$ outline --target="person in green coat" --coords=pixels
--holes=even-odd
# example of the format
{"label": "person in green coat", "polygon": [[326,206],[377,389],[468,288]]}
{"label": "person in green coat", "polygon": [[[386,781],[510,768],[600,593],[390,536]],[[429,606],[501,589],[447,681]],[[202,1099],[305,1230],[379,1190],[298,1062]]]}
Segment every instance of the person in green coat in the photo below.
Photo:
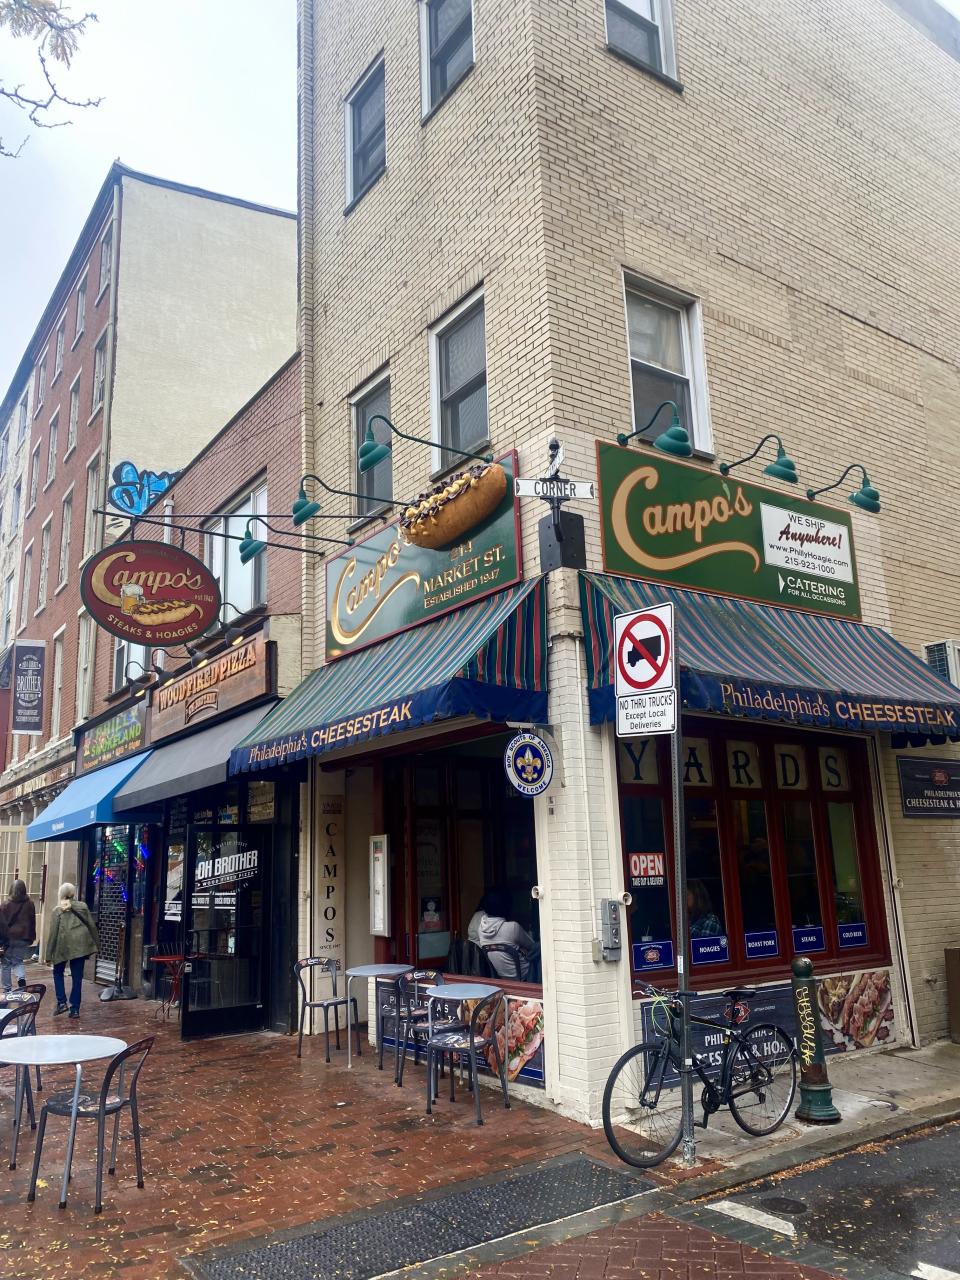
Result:
{"label": "person in green coat", "polygon": [[54,1010],[55,1015],[66,1013],[68,1006],[65,985],[65,969],[69,963],[71,975],[71,989],[69,1007],[69,1018],[79,1018],[84,966],[86,959],[99,948],[98,932],[87,905],[76,899],[76,890],[74,884],[64,883],[59,889],[59,906],[52,912],[47,932],[45,951],[45,962],[52,965],[57,1004]]}

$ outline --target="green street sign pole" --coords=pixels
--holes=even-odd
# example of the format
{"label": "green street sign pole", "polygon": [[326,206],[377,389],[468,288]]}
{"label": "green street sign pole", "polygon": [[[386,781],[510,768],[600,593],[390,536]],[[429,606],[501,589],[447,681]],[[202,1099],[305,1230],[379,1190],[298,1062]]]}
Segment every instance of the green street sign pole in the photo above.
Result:
{"label": "green street sign pole", "polygon": [[[689,990],[689,923],[688,919],[682,750],[682,706],[678,705],[675,728],[671,735],[671,761],[673,804],[673,835],[675,870],[677,961],[678,987],[681,993],[681,1090],[683,1161],[690,1168],[696,1163],[696,1148],[694,1132],[692,1056],[689,997],[685,992]],[[680,704],[679,677],[679,661],[674,628],[673,637],[673,659],[677,702]]]}
{"label": "green street sign pole", "polygon": [[810,958],[798,956],[792,961],[792,984],[798,1032],[797,1043],[800,1060],[800,1085],[801,1101],[795,1115],[798,1120],[812,1124],[831,1124],[840,1122],[842,1117],[832,1101],[832,1088],[828,1078],[813,966]]}

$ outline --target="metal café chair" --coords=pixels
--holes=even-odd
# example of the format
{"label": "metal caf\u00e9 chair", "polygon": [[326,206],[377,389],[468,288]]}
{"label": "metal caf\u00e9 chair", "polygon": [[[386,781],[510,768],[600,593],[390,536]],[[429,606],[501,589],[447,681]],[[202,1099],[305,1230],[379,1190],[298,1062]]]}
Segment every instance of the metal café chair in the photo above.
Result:
{"label": "metal caf\u00e9 chair", "polygon": [[[37,1007],[37,1013],[47,990],[46,984],[40,983],[29,983],[19,990],[23,993],[31,995],[36,998]],[[37,1092],[42,1092],[42,1082],[41,1067],[35,1066],[36,1088]],[[28,1034],[36,1035],[36,1020],[34,1019],[31,1029]]]}
{"label": "metal caf\u00e9 chair", "polygon": [[[35,1023],[39,1005],[39,1000],[30,1000],[21,1003],[6,1012],[0,1012],[0,1066],[6,1065],[3,1060],[3,1040],[36,1034]],[[37,1123],[29,1071],[29,1067],[15,1067],[16,1086],[12,1121],[13,1139],[9,1168],[14,1169],[16,1165],[17,1142],[22,1112],[21,1096],[25,1096],[31,1129],[37,1129]],[[19,1092],[20,1071],[23,1072],[23,1095]]]}
{"label": "metal caf\u00e9 chair", "polygon": [[[418,1063],[421,1049],[425,1048],[432,1032],[465,1029],[466,1025],[459,1017],[434,1020],[431,1025],[429,1004],[422,994],[422,989],[431,986],[443,985],[445,981],[443,973],[437,970],[416,970],[398,980],[399,997],[398,1010],[401,1014],[401,1026],[397,1033],[402,1038],[397,1080],[397,1085],[402,1087],[406,1056],[406,1044],[412,1039],[414,1046],[414,1063]],[[452,998],[455,998],[455,987],[451,987]]]}
{"label": "metal caf\u00e9 chair", "polygon": [[[114,1121],[108,1175],[115,1175],[121,1113],[126,1109],[130,1111],[134,1144],[138,1186],[141,1190],[144,1185],[137,1092],[139,1074],[154,1043],[154,1037],[148,1037],[130,1046],[115,1056],[109,1063],[98,1095],[80,1094],[78,1119],[88,1119],[97,1122],[97,1155],[95,1213],[102,1212],[102,1189],[107,1117],[112,1116]],[[44,1104],[41,1113],[27,1200],[31,1202],[35,1200],[38,1175],[48,1114],[70,1118],[74,1096],[71,1091],[52,1095]],[[138,1058],[125,1080],[125,1071],[128,1060]]]}
{"label": "metal caf\u00e9 chair", "polygon": [[[336,1011],[339,1007],[347,1007],[347,998],[338,996],[337,987],[338,961],[332,957],[310,957],[296,961],[294,972],[301,990],[301,1007],[297,1054],[298,1059],[302,1054],[302,1042],[307,1011],[318,1008],[323,1010],[325,1043],[325,1062],[330,1063],[329,1013],[332,1008],[335,1012],[334,1017],[336,1050],[340,1051],[339,1021]],[[330,975],[332,986],[331,998],[311,1001],[304,977],[304,971],[309,969]],[[356,997],[350,997],[350,1003],[353,1009],[353,1024],[357,1039],[357,1055],[361,1057],[361,1045],[357,1001]],[[311,1032],[314,1027],[311,1014]]]}
{"label": "metal caf\u00e9 chair", "polygon": [[455,1101],[454,1072],[454,1057],[468,1057],[470,1066],[470,1081],[474,1096],[477,1126],[483,1125],[478,1077],[478,1055],[492,1047],[502,1089],[505,1109],[510,1109],[506,1075],[506,1064],[501,1054],[497,1033],[498,1014],[503,1007],[505,1031],[506,1013],[504,992],[496,990],[478,1002],[473,1009],[468,1026],[458,1030],[439,1030],[429,1037],[425,1046],[427,1055],[427,1114],[432,1114],[432,1103],[436,1095],[436,1075],[445,1054],[450,1054],[450,1100]]}
{"label": "metal caf\u00e9 chair", "polygon": [[[516,945],[504,943],[484,944],[481,949],[489,964],[491,971],[497,976],[512,978],[522,982],[522,965],[524,958],[524,954]],[[507,956],[514,972],[506,974],[498,974],[493,964],[490,960],[491,955],[500,953]]]}

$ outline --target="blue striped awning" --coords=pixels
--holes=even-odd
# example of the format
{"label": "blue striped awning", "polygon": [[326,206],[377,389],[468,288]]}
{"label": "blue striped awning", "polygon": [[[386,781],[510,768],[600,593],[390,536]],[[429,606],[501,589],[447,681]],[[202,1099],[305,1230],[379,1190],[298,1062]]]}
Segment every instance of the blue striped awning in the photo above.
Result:
{"label": "blue striped awning", "polygon": [[369,648],[331,662],[314,671],[231,751],[230,773],[272,768],[303,758],[350,747],[370,739],[452,717],[470,715],[499,722],[547,722],[546,605],[544,579],[538,578],[495,593],[479,602],[410,629]]}
{"label": "blue striped awning", "polygon": [[960,740],[960,692],[884,630],[839,619],[604,574],[581,574],[581,600],[586,646],[591,722],[615,719],[613,649],[614,615],[665,602],[674,603],[682,705],[688,710],[861,730],[881,730],[896,735],[893,745]]}

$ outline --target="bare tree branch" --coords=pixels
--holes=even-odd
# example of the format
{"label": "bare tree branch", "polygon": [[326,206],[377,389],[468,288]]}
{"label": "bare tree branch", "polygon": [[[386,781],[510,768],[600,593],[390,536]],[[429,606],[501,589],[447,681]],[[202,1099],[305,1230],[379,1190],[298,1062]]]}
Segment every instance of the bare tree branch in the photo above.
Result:
{"label": "bare tree branch", "polygon": [[[45,84],[45,92],[28,91],[23,84],[8,86],[0,79],[0,98],[26,114],[29,121],[36,128],[58,128],[70,123],[69,119],[59,120],[48,119],[47,113],[57,105],[83,109],[99,106],[102,98],[75,100],[61,92],[54,80],[49,63],[49,59],[69,68],[88,23],[98,21],[94,12],[73,17],[61,0],[0,0],[0,33],[5,29],[15,39],[27,39],[36,42],[38,60]],[[25,137],[13,151],[0,136],[0,157],[15,158],[20,155],[26,142]]]}

